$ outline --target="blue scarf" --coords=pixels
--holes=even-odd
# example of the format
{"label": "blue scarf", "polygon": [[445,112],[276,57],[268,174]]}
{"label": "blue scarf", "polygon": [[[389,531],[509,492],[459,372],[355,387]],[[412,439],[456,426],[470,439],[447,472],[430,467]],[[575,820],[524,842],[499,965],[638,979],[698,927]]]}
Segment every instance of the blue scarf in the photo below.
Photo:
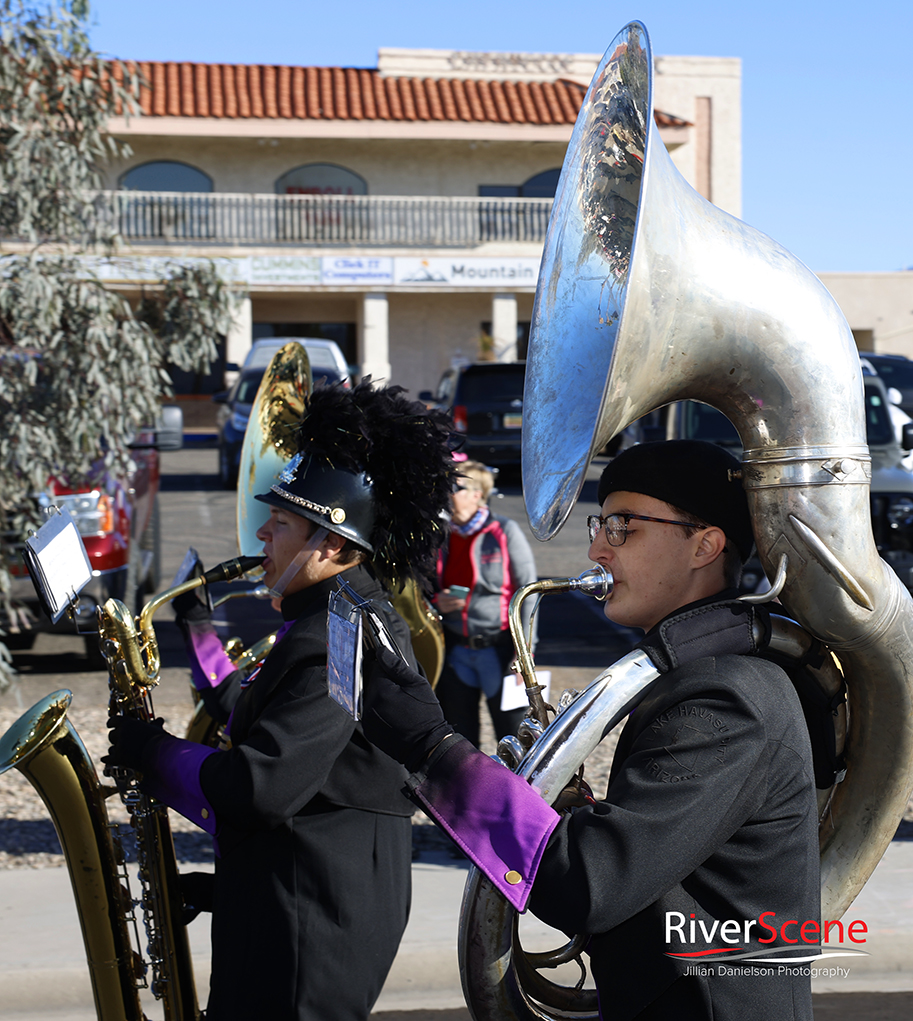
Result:
{"label": "blue scarf", "polygon": [[482,506],[468,522],[462,525],[458,524],[452,520],[450,523],[451,530],[464,537],[472,536],[482,528],[486,522],[490,513],[488,507]]}

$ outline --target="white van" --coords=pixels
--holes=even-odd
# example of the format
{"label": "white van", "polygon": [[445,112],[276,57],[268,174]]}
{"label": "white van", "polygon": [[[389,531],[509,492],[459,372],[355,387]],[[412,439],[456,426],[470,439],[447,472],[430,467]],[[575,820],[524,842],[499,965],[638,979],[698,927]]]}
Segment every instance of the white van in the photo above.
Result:
{"label": "white van", "polygon": [[349,370],[342,352],[336,342],[319,338],[301,337],[273,337],[255,340],[246,357],[242,369],[265,368],[279,348],[292,340],[304,345],[308,355],[315,384],[322,376],[330,382],[335,382],[348,378]]}

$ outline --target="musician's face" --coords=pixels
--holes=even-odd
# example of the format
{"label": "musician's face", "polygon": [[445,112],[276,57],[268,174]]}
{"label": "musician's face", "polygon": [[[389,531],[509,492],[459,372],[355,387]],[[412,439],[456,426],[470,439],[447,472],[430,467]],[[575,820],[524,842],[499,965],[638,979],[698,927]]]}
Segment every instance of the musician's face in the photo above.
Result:
{"label": "musician's face", "polygon": [[[610,545],[603,527],[589,548],[589,559],[606,567],[614,577],[614,590],[605,605],[605,614],[613,622],[647,631],[667,615],[690,602],[713,594],[723,588],[720,563],[717,570],[709,574],[706,568],[720,556],[715,543],[704,542],[708,532],[723,537],[719,529],[701,529],[688,538],[681,526],[633,519],[628,524],[626,541],[620,546]],[[625,492],[610,493],[602,506],[601,515],[629,513],[676,520],[681,516],[665,502],[640,494]]]}
{"label": "musician's face", "polygon": [[[263,565],[265,573],[264,582],[268,588],[273,588],[309,541],[318,526],[308,520],[279,507],[272,507],[269,519],[255,534],[263,542],[265,558]],[[310,586],[341,571],[335,560],[344,541],[333,533],[328,533],[297,571],[285,584],[282,595],[287,595]]]}

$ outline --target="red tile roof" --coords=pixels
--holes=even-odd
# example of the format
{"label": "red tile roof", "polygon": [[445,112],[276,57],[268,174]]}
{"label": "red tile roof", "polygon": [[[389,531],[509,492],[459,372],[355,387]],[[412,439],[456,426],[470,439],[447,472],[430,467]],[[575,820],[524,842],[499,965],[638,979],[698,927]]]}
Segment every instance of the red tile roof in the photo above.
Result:
{"label": "red tile roof", "polygon": [[[540,82],[438,78],[382,77],[376,69],[223,64],[140,62],[137,66],[146,81],[139,99],[144,114],[152,116],[276,119],[419,121],[450,121],[550,125],[574,123],[586,90],[582,84],[564,79]],[[656,111],[655,118],[660,127],[689,126],[689,121]]]}

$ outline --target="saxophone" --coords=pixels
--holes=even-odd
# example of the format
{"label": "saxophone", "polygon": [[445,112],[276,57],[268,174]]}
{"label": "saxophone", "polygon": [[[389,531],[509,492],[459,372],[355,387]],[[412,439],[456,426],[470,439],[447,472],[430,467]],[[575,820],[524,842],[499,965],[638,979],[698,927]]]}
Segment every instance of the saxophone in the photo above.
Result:
{"label": "saxophone", "polygon": [[[98,1021],[145,1021],[139,990],[148,988],[162,1003],[165,1021],[200,1021],[187,933],[181,919],[182,905],[175,854],[166,807],[141,792],[135,771],[112,768],[114,785],[102,785],[85,745],[66,716],[73,694],[64,689],[48,695],[25,713],[0,740],[0,774],[15,766],[26,776],[48,808],[65,856],[82,929]],[[146,604],[136,622],[122,602],[110,598],[97,612],[100,643],[108,665],[111,712],[153,720],[150,690],[158,683],[161,663],[151,618],[159,608],[177,595],[201,585],[234,579],[259,564],[261,558],[241,557],[219,565],[200,577],[169,589]],[[109,820],[105,801],[119,794],[130,815],[136,843],[142,897],[132,898],[121,833]],[[148,965],[139,951],[139,914],[143,919],[147,940]]]}

